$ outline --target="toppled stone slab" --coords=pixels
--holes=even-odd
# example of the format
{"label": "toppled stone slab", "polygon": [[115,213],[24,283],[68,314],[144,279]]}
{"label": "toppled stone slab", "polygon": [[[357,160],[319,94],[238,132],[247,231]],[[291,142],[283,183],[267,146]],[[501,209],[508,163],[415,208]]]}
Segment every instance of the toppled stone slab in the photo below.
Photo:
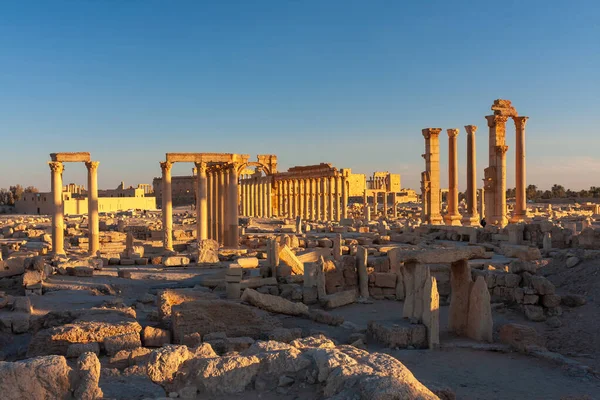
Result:
{"label": "toppled stone slab", "polygon": [[356,302],[357,298],[357,292],[353,289],[332,294],[328,295],[321,299],[323,306],[328,309],[332,309],[344,306]]}
{"label": "toppled stone slab", "polygon": [[263,311],[258,310],[252,307],[223,300],[197,300],[199,301],[186,302],[173,307],[171,319],[174,343],[182,343],[186,335],[198,332],[202,336],[208,333],[219,332],[225,332],[228,337],[235,337],[246,336],[258,339],[265,333],[281,326],[280,322],[271,317]]}
{"label": "toppled stone slab", "polygon": [[292,273],[300,275],[304,274],[304,264],[299,260],[291,249],[286,245],[280,248],[279,257],[280,261],[286,264],[292,269]]}
{"label": "toppled stone slab", "polygon": [[506,257],[511,258],[517,258],[525,261],[529,261],[538,260],[542,258],[540,250],[536,247],[532,247],[520,245],[514,245],[504,244],[501,246],[501,250]]}
{"label": "toppled stone slab", "polygon": [[260,308],[271,312],[289,315],[303,316],[308,315],[309,311],[308,306],[302,303],[298,303],[287,300],[281,297],[267,294],[262,294],[252,289],[245,289],[241,297],[241,300]]}
{"label": "toppled stone slab", "polygon": [[427,330],[426,326],[422,324],[411,324],[406,320],[395,320],[391,321],[369,321],[367,333],[375,340],[379,343],[387,347],[394,348],[406,348],[410,346],[418,348],[428,348]]}
{"label": "toppled stone slab", "polygon": [[163,257],[162,262],[165,267],[186,266],[190,264],[190,260],[188,257],[182,256],[169,256],[167,257]]}
{"label": "toppled stone slab", "polygon": [[392,249],[388,252],[388,256],[392,265],[396,263],[409,261],[424,264],[434,264],[451,263],[463,260],[473,259],[485,257],[485,248],[478,246],[466,246],[452,249],[446,249],[424,250],[425,251],[416,250],[404,251],[400,249]]}

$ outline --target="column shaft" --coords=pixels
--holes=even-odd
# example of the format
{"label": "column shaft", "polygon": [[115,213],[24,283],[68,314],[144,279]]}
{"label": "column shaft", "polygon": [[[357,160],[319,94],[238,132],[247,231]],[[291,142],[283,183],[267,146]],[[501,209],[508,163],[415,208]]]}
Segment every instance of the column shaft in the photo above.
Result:
{"label": "column shaft", "polygon": [[525,127],[528,117],[513,117],[516,129],[516,146],[515,151],[516,171],[516,192],[515,207],[513,215],[512,222],[521,222],[525,220],[527,216],[526,182],[526,160],[525,137]]}
{"label": "column shaft", "polygon": [[466,194],[467,204],[467,212],[463,219],[463,225],[468,226],[479,226],[479,214],[477,210],[477,191],[476,168],[476,135],[477,126],[471,125],[465,126],[467,134],[467,190]]}
{"label": "column shaft", "polygon": [[460,225],[461,216],[458,211],[458,169],[457,138],[459,131],[458,129],[449,129],[447,130],[449,142],[449,160],[448,168],[449,176],[448,180],[449,184],[448,199],[447,198],[448,206],[448,210],[445,219],[446,225]]}
{"label": "column shaft", "polygon": [[238,180],[237,165],[233,164],[229,167],[228,176],[228,194],[227,198],[228,202],[227,212],[229,225],[228,226],[229,237],[228,244],[230,247],[237,248],[239,245],[239,217],[238,194]]}
{"label": "column shaft", "polygon": [[197,223],[197,238],[199,241],[208,239],[208,209],[207,200],[208,202],[207,184],[206,163],[202,162],[200,163],[196,163],[197,173],[197,199],[196,203]]}
{"label": "column shaft", "polygon": [[85,164],[88,170],[88,226],[89,248],[89,255],[94,257],[100,248],[99,237],[99,226],[98,203],[98,189],[97,170],[99,162],[95,161],[85,162]]}
{"label": "column shaft", "polygon": [[52,220],[52,238],[53,254],[65,254],[64,247],[64,226],[63,193],[62,195],[63,190],[62,175],[64,168],[63,162],[48,162],[51,170],[51,187],[54,206]]}
{"label": "column shaft", "polygon": [[334,201],[335,183],[335,179],[332,175],[332,177],[329,177],[328,194],[328,211],[329,209],[328,218],[326,218],[330,221],[334,221],[335,217],[334,212]]}
{"label": "column shaft", "polygon": [[171,173],[172,163],[167,161],[161,162],[163,191],[162,195],[163,201],[162,209],[163,227],[163,248],[167,251],[173,251],[172,222],[173,222],[172,213],[172,190]]}

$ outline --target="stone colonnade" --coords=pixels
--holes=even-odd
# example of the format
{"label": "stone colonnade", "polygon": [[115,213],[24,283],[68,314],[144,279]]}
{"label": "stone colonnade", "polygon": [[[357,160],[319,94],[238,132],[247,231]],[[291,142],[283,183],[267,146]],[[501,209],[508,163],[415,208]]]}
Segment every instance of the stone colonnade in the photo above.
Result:
{"label": "stone colonnade", "polygon": [[[243,216],[269,218],[273,216],[273,179],[271,175],[263,176],[247,175],[249,176],[242,176],[240,181],[241,201],[241,211]],[[261,172],[259,168],[256,175]]]}
{"label": "stone colonnade", "polygon": [[[484,216],[489,224],[504,227],[508,222],[506,207],[506,153],[508,149],[506,142],[506,123],[509,117],[514,119],[516,130],[516,202],[511,222],[516,223],[523,222],[527,217],[526,188],[525,127],[528,117],[519,117],[509,100],[494,100],[492,107],[494,115],[486,116],[489,129],[489,165],[484,172],[484,186],[480,191],[479,208],[477,204],[476,169],[476,145],[475,134],[478,126],[470,125],[465,126],[467,133],[467,211],[462,220],[464,226],[478,226],[480,215]],[[426,169],[422,174],[421,184],[422,196],[422,223],[441,224],[440,205],[439,160],[439,138],[440,128],[427,128],[422,130],[426,149],[424,156],[426,163]],[[448,129],[449,141],[449,176],[448,213],[443,217],[447,225],[461,225],[461,217],[458,211],[458,186],[457,137],[459,129]]]}
{"label": "stone colonnade", "polygon": [[349,191],[347,175],[343,173],[335,173],[335,175],[319,177],[294,177],[274,176],[275,200],[275,206],[278,211],[278,215],[293,218],[299,217],[309,220],[321,220],[338,221],[343,218],[347,218],[347,212]]}
{"label": "stone colonnade", "polygon": [[64,219],[63,196],[63,183],[62,174],[64,170],[64,162],[84,162],[88,171],[88,187],[87,191],[88,199],[88,230],[89,246],[88,250],[90,255],[95,255],[100,248],[99,239],[98,193],[97,173],[99,162],[95,161],[91,161],[90,153],[84,152],[78,153],[52,153],[49,165],[51,172],[51,188],[54,207],[52,218],[52,244],[54,254],[65,254],[64,247]]}

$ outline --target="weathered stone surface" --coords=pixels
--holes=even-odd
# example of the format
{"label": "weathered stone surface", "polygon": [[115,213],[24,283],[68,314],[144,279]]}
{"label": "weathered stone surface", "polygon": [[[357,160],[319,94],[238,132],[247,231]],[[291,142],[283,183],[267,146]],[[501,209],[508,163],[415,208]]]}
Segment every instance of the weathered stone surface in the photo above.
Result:
{"label": "weathered stone surface", "polygon": [[302,303],[292,302],[281,297],[267,294],[262,294],[252,289],[245,289],[241,297],[241,300],[248,303],[265,310],[276,313],[301,316],[308,315],[309,311],[308,306]]}
{"label": "weathered stone surface", "polygon": [[191,260],[187,257],[183,256],[170,256],[166,257],[163,257],[162,261],[164,266],[167,267],[181,266],[185,266],[189,265],[190,261]]}
{"label": "weathered stone surface", "polygon": [[309,315],[310,319],[316,322],[334,326],[338,326],[344,323],[344,318],[339,316],[334,315],[326,311],[317,309],[311,309]]}
{"label": "weathered stone surface", "polygon": [[146,326],[142,332],[142,339],[145,347],[160,347],[166,344],[171,344],[171,335],[170,331],[158,328],[155,328],[150,326]]}
{"label": "weathered stone surface", "polygon": [[186,379],[190,383],[196,386],[200,393],[213,394],[234,393],[238,393],[242,392],[252,383],[259,371],[261,360],[255,356],[230,356],[232,357],[208,358],[194,360],[190,368],[190,373]]}
{"label": "weathered stone surface", "polygon": [[287,245],[282,247],[281,246],[279,253],[279,260],[289,266],[294,274],[302,275],[304,272],[304,264],[299,260],[291,249]]}
{"label": "weathered stone surface", "polygon": [[562,304],[569,307],[577,307],[586,304],[586,298],[582,295],[572,294],[568,294],[561,297],[561,304]]}
{"label": "weathered stone surface", "polygon": [[78,359],[76,375],[74,387],[74,398],[80,400],[93,400],[102,398],[103,396],[102,390],[98,387],[100,376],[100,362],[96,354],[91,352],[82,354]]}
{"label": "weathered stone surface", "polygon": [[507,344],[519,351],[526,351],[526,349],[535,346],[544,347],[544,339],[537,333],[535,329],[529,326],[519,324],[509,323],[500,327],[499,334],[500,342]]}
{"label": "weathered stone surface", "polygon": [[377,272],[373,275],[375,275],[375,286],[379,287],[388,288],[396,288],[396,282],[397,276],[395,273]]}
{"label": "weathered stone surface", "polygon": [[0,260],[0,278],[14,276],[23,274],[25,270],[25,266],[24,264],[27,257],[23,256],[17,257],[11,257],[4,261]]}
{"label": "weathered stone surface", "polygon": [[405,288],[406,292],[403,310],[403,318],[416,318],[420,321],[422,317],[424,305],[423,303],[425,286],[430,277],[430,271],[429,267],[410,261],[405,263],[404,268],[404,272]]}
{"label": "weathered stone surface", "polygon": [[180,304],[172,308],[172,323],[173,339],[175,343],[181,343],[186,335],[198,332],[202,335],[214,332],[225,332],[228,337],[248,336],[257,339],[264,333],[281,326],[279,322],[265,313],[252,307],[223,300],[200,300]]}
{"label": "weathered stone surface", "polygon": [[541,295],[550,295],[555,293],[555,286],[546,278],[542,276],[531,276],[530,281],[531,285],[536,292]]}
{"label": "weathered stone surface", "polygon": [[436,348],[440,345],[439,332],[439,294],[437,288],[437,280],[431,276],[425,286],[423,302],[424,305],[423,310],[423,315],[421,319],[427,328],[427,335],[428,345],[430,349]]}
{"label": "weathered stone surface", "polygon": [[524,260],[513,260],[509,265],[509,271],[514,274],[519,274],[523,272],[528,272],[532,274],[536,274],[537,269],[535,264],[532,263]]}
{"label": "weathered stone surface", "polygon": [[259,265],[259,261],[257,257],[240,257],[235,260],[235,263],[239,265],[242,268],[257,268]]}
{"label": "weathered stone surface", "polygon": [[219,244],[216,240],[210,239],[199,240],[198,249],[198,264],[214,264],[219,263],[219,254],[218,256],[219,248]]}
{"label": "weathered stone surface", "polygon": [[141,347],[140,332],[130,332],[114,336],[106,337],[103,342],[104,348],[107,355],[111,356],[122,350],[130,350],[135,349]]}
{"label": "weathered stone surface", "polygon": [[358,245],[357,252],[357,267],[359,286],[359,291],[360,297],[366,299],[369,297],[368,276],[367,268],[368,258],[368,253],[366,248]]}
{"label": "weathered stone surface", "polygon": [[500,247],[504,255],[509,258],[518,258],[527,261],[531,261],[541,259],[541,253],[539,249],[535,247],[524,246],[520,245],[514,245],[504,244]]}
{"label": "weathered stone surface", "polygon": [[478,246],[468,246],[466,247],[462,247],[450,249],[443,249],[427,250],[423,251],[419,250],[403,251],[395,251],[389,255],[392,263],[406,262],[410,261],[425,264],[436,264],[449,263],[476,258],[485,258],[485,248]]}
{"label": "weathered stone surface", "polygon": [[126,321],[113,323],[96,321],[84,321],[76,323],[64,325],[39,331],[31,340],[27,353],[29,357],[40,355],[57,354],[62,355],[67,354],[68,346],[74,343],[91,343],[93,342],[102,343],[105,338],[122,334],[133,333],[138,335],[142,328],[136,321]]}
{"label": "weathered stone surface", "polygon": [[326,296],[321,300],[325,308],[330,309],[336,308],[356,302],[357,296],[356,290],[353,289],[351,290],[344,291],[332,294]]}
{"label": "weathered stone surface", "polygon": [[561,303],[561,297],[557,295],[551,294],[547,295],[543,295],[542,298],[542,305],[547,308],[553,308],[558,307]]}
{"label": "weathered stone surface", "polygon": [[6,400],[41,399],[51,400],[58,399],[71,399],[70,375],[72,371],[63,356],[50,356],[38,357],[16,362],[0,362],[0,389],[1,397]]}
{"label": "weathered stone surface", "polygon": [[147,373],[149,378],[156,383],[163,384],[171,380],[182,364],[194,356],[185,345],[167,345],[159,349],[152,351],[147,362]]}
{"label": "weathered stone surface", "polygon": [[218,296],[210,292],[192,289],[169,289],[158,292],[157,304],[159,316],[162,321],[169,321],[171,316],[171,310],[173,306],[186,302],[198,300],[205,300],[218,299]]}
{"label": "weathered stone surface", "polygon": [[475,340],[480,341],[493,342],[493,322],[491,310],[490,295],[485,281],[483,277],[479,276],[472,287],[469,298],[469,307],[467,325],[467,336]]}
{"label": "weathered stone surface", "polygon": [[542,307],[541,306],[533,305],[523,305],[524,309],[525,315],[529,320],[537,322],[541,322],[546,320],[546,316],[544,315],[544,311]]}
{"label": "weathered stone surface", "polygon": [[406,348],[412,346],[419,348],[428,348],[427,330],[426,326],[421,324],[411,324],[405,320],[399,320],[397,321],[369,321],[367,333],[378,342],[387,347],[392,348]]}
{"label": "weathered stone surface", "polygon": [[451,295],[449,311],[449,329],[459,335],[464,335],[467,331],[468,319],[469,301],[472,283],[471,276],[471,269],[466,260],[461,260],[451,264]]}
{"label": "weathered stone surface", "polygon": [[75,343],[68,346],[67,351],[66,358],[77,358],[83,354],[90,352],[99,355],[100,353],[100,347],[99,343],[94,342],[92,343]]}

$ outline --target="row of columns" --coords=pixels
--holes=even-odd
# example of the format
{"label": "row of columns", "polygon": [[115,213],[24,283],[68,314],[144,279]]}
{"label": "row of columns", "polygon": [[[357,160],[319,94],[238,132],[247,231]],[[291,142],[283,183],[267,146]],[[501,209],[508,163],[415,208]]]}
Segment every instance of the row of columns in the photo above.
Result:
{"label": "row of columns", "polygon": [[259,217],[268,218],[273,216],[272,191],[272,176],[263,176],[257,177],[251,176],[250,178],[242,179],[240,183],[241,195],[241,203],[242,215],[252,217]]}
{"label": "row of columns", "polygon": [[[227,247],[237,247],[239,243],[238,168],[236,163],[214,165],[209,167],[206,162],[197,162],[196,188],[197,198],[196,204],[197,222],[197,238],[199,242],[206,239],[212,239]],[[168,251],[173,251],[172,204],[171,162],[166,161],[160,163],[162,172],[163,196],[162,200],[163,234],[163,248]]]}
{"label": "row of columns", "polygon": [[[510,117],[503,115],[486,116],[490,130],[489,137],[489,167],[485,169],[484,188],[480,190],[484,201],[479,208],[489,224],[503,226],[507,225],[506,196],[506,154],[508,147],[505,143],[506,120]],[[465,129],[467,133],[467,189],[466,193],[467,211],[462,218],[458,210],[458,167],[457,144],[458,129],[448,129],[449,147],[449,187],[447,201],[448,209],[443,221],[448,225],[478,226],[480,216],[477,210],[476,159],[476,137],[477,126],[467,125]],[[422,174],[422,190],[423,204],[422,223],[441,224],[439,188],[439,140],[440,128],[428,128],[422,130],[426,146],[424,157],[426,161],[426,170]],[[528,117],[512,116],[516,129],[516,203],[511,222],[517,223],[525,220],[527,216],[526,191],[525,126]]]}
{"label": "row of columns", "polygon": [[[51,188],[54,208],[52,219],[52,240],[53,252],[56,254],[65,254],[64,247],[64,219],[63,196],[63,183],[62,174],[64,170],[64,164],[59,161],[50,161],[49,165],[51,172]],[[88,250],[90,255],[95,255],[100,248],[99,239],[98,191],[97,170],[100,162],[95,161],[89,161],[85,163],[88,173],[88,233],[89,245]]]}
{"label": "row of columns", "polygon": [[287,216],[291,218],[299,217],[310,220],[321,220],[338,221],[343,218],[347,218],[348,198],[349,194],[347,177],[340,175],[335,176],[314,178],[305,178],[285,179],[276,181],[276,206],[280,216]]}

